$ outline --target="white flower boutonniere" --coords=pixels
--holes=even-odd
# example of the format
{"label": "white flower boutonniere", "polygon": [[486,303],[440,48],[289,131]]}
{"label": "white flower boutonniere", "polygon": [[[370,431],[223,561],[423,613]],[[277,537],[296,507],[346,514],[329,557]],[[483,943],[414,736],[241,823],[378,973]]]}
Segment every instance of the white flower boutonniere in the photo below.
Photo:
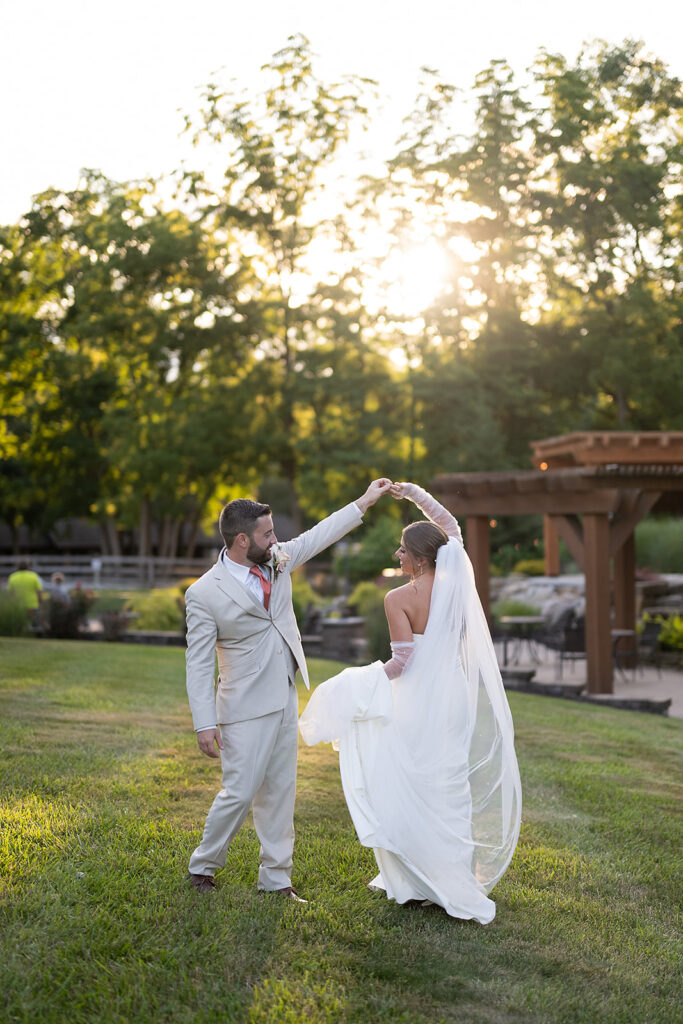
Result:
{"label": "white flower boutonniere", "polygon": [[291,556],[280,548],[279,547],[274,549],[272,557],[272,562],[275,579],[277,575],[283,572],[287,563],[291,560]]}

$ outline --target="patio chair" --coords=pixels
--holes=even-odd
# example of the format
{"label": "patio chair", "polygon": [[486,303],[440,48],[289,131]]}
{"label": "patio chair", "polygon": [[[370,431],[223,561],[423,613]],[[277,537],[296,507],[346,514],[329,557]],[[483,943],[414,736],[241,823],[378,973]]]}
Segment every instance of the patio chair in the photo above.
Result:
{"label": "patio chair", "polygon": [[559,666],[559,678],[562,678],[564,662],[585,659],[585,625],[583,616],[577,616],[572,606],[567,606],[533,636],[535,641],[556,652]]}
{"label": "patio chair", "polygon": [[649,664],[654,664],[657,669],[659,675],[661,675],[661,660],[660,656],[661,650],[659,641],[659,637],[661,628],[661,623],[650,619],[644,622],[642,631],[637,637],[637,660],[640,665]]}

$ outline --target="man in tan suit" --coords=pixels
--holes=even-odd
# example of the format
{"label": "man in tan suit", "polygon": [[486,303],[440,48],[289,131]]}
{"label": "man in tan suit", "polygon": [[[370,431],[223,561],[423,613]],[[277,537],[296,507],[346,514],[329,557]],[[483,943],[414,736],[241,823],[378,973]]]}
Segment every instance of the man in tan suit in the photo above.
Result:
{"label": "man in tan suit", "polygon": [[[260,845],[258,889],[282,894],[293,901],[302,902],[290,885],[294,837],[293,818],[296,778],[298,705],[294,679],[298,668],[308,688],[307,669],[291,598],[291,572],[360,524],[363,513],[390,489],[391,481],[383,478],[372,482],[362,497],[336,512],[299,537],[278,546],[269,506],[240,498],[223,507],[219,527],[226,545],[214,566],[187,590],[187,690],[199,747],[208,757],[222,757],[222,786],[208,814],[201,843],[190,857],[189,880],[199,892],[214,890],[214,873],[225,865],[228,847],[251,808]],[[216,652],[218,656],[218,685],[214,685]]]}

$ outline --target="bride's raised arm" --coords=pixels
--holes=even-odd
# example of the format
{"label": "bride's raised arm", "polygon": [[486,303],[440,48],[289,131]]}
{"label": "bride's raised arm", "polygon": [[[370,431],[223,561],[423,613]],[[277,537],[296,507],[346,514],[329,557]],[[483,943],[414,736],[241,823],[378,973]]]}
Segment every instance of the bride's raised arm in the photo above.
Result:
{"label": "bride's raised arm", "polygon": [[397,499],[406,498],[414,503],[427,517],[431,521],[441,528],[450,537],[456,538],[462,543],[462,534],[458,523],[454,516],[431,495],[423,488],[413,483],[403,482],[393,484],[390,490],[391,495]]}

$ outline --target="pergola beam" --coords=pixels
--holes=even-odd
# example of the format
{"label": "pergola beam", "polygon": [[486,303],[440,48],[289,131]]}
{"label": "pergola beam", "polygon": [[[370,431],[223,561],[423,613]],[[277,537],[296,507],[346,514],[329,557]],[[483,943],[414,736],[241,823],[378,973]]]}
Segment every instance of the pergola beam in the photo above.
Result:
{"label": "pergola beam", "polygon": [[576,516],[560,515],[551,515],[549,519],[558,535],[564,542],[574,560],[581,570],[585,572],[585,559],[583,529],[581,523]]}
{"label": "pergola beam", "polygon": [[475,582],[479,596],[486,617],[490,622],[490,525],[488,516],[468,516],[466,520],[466,538],[467,550],[473,567]]}
{"label": "pergola beam", "polygon": [[611,693],[613,688],[610,609],[609,536],[609,522],[607,516],[590,514],[584,517],[583,526],[585,557],[585,597],[586,601],[585,628],[588,689],[590,693]]}
{"label": "pergola beam", "polygon": [[612,520],[610,536],[610,553],[614,555],[628,539],[632,536],[636,526],[654,507],[661,496],[660,492],[640,492],[625,492]]}
{"label": "pergola beam", "polygon": [[553,524],[552,518],[545,514],[543,518],[544,540],[544,554],[545,572],[546,576],[558,576],[560,572],[559,536]]}

